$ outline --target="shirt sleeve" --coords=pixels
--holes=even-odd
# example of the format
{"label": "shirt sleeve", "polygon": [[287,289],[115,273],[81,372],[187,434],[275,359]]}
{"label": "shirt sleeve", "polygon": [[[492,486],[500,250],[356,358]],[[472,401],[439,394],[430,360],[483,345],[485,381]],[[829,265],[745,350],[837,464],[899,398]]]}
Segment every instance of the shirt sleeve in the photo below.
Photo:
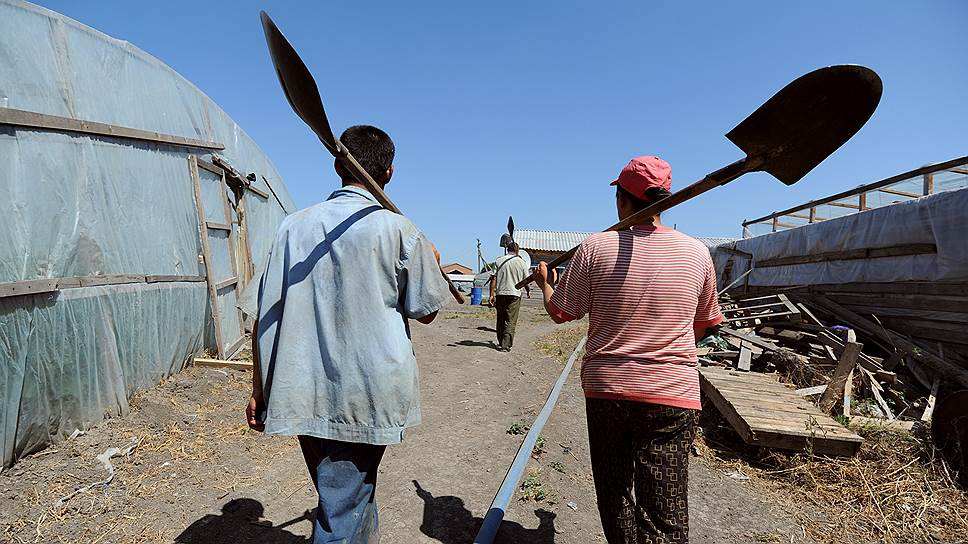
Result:
{"label": "shirt sleeve", "polygon": [[412,239],[406,252],[399,278],[402,306],[406,317],[414,319],[422,318],[442,308],[450,296],[448,283],[442,276],[430,243],[422,233],[418,232]]}
{"label": "shirt sleeve", "polygon": [[590,284],[588,273],[590,269],[590,259],[588,246],[584,242],[576,252],[557,285],[550,300],[550,305],[557,310],[556,315],[560,318],[568,320],[580,319],[588,313],[591,299]]}
{"label": "shirt sleeve", "polygon": [[705,328],[712,327],[721,323],[723,318],[718,301],[715,269],[709,256],[706,257],[706,276],[700,292],[695,319],[694,327],[699,328]]}

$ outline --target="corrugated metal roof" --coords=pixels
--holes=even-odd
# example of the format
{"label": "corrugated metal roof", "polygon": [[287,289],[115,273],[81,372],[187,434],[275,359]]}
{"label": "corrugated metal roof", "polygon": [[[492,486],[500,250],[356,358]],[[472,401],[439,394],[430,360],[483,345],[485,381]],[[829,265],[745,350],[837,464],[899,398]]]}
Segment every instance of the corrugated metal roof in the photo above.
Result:
{"label": "corrugated metal roof", "polygon": [[736,238],[718,237],[693,237],[697,240],[703,243],[706,247],[711,249],[717,246],[728,243],[733,242],[737,240]]}
{"label": "corrugated metal roof", "polygon": [[[522,249],[544,251],[566,251],[580,244],[585,238],[594,233],[590,232],[558,231],[531,229],[516,229],[514,235],[515,240]],[[725,243],[734,242],[736,238],[718,237],[695,237],[709,249]]]}
{"label": "corrugated metal roof", "polygon": [[566,251],[579,244],[587,237],[594,233],[590,232],[556,231],[531,229],[515,229],[514,234],[514,240],[518,243],[520,247],[526,250],[547,251]]}

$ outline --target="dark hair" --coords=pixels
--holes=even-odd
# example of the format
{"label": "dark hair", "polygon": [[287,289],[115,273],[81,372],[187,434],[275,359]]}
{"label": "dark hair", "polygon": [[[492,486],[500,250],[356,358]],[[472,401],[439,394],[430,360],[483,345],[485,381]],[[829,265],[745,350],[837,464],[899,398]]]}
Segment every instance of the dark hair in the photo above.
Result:
{"label": "dark hair", "polygon": [[[387,133],[378,128],[368,125],[355,125],[346,129],[340,137],[340,141],[359,163],[368,174],[378,183],[385,183],[385,174],[392,164],[395,152],[395,148],[392,140]],[[345,167],[338,158],[335,163],[337,173],[343,181],[355,181],[355,176]]]}
{"label": "dark hair", "polygon": [[508,251],[512,252],[516,252],[520,249],[518,244],[515,242],[511,242],[507,247]]}
{"label": "dark hair", "polygon": [[618,193],[622,194],[624,198],[628,200],[635,211],[639,211],[671,195],[671,193],[663,188],[659,187],[652,187],[646,190],[644,199],[635,196],[620,186],[616,186]]}

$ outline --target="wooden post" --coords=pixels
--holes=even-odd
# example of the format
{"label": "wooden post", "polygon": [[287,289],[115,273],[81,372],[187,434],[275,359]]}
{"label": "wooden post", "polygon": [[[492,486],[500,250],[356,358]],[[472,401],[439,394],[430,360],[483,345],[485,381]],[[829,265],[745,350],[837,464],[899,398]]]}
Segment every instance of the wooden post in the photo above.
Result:
{"label": "wooden post", "polygon": [[819,401],[818,406],[823,412],[830,413],[837,401],[844,393],[846,382],[855,365],[862,348],[862,344],[855,342],[847,342],[830,382],[827,388]]}
{"label": "wooden post", "polygon": [[923,176],[923,195],[929,195],[933,193],[933,174],[929,173]]}
{"label": "wooden post", "polygon": [[772,232],[777,232],[778,224],[778,217],[773,217],[772,222]]}
{"label": "wooden post", "polygon": [[816,220],[816,207],[814,206],[809,209],[809,223],[813,224]]}
{"label": "wooden post", "polygon": [[866,203],[866,193],[860,193],[859,196],[859,207],[860,211],[864,211],[868,209]]}
{"label": "wooden post", "polygon": [[207,282],[210,297],[213,323],[218,354],[221,359],[225,353],[225,345],[221,328],[221,319],[218,302],[217,292],[215,286],[218,280],[214,274],[210,251],[204,205],[201,192],[197,158],[191,154],[188,159],[190,172],[194,190],[196,208],[199,224],[199,229]]}

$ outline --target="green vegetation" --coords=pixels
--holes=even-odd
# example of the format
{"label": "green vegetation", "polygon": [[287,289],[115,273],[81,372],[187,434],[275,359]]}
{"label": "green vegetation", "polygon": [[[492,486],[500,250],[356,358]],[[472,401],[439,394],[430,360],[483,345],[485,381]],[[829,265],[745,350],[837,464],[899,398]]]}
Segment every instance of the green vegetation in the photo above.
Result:
{"label": "green vegetation", "polygon": [[520,500],[525,501],[532,501],[536,502],[541,501],[546,498],[546,494],[542,487],[539,471],[534,471],[523,481],[520,487],[521,491]]}
{"label": "green vegetation", "polygon": [[511,424],[506,433],[512,435],[521,435],[526,433],[531,427],[522,421],[518,421]]}
{"label": "green vegetation", "polygon": [[550,468],[563,474],[567,473],[564,466],[562,462],[556,461],[551,461],[553,462],[549,463]]}

